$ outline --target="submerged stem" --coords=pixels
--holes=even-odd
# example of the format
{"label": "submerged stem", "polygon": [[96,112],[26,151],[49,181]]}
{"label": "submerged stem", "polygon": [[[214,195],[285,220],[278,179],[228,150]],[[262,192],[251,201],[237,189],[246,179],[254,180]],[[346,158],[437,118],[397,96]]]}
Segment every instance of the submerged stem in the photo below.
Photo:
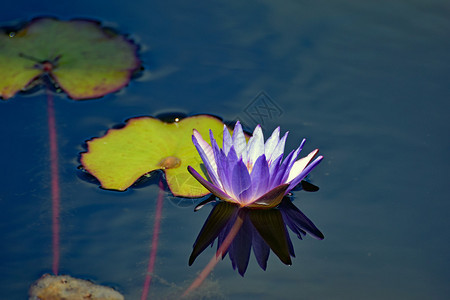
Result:
{"label": "submerged stem", "polygon": [[47,92],[47,102],[48,122],[50,153],[51,179],[52,216],[52,250],[53,254],[52,271],[57,276],[59,268],[60,252],[59,243],[60,245],[60,222],[59,214],[60,208],[60,194],[59,179],[58,168],[59,170],[58,161],[58,152],[57,137],[55,115],[53,96],[51,92]]}
{"label": "submerged stem", "polygon": [[160,226],[161,221],[163,204],[164,196],[164,188],[163,184],[162,179],[160,179],[159,186],[159,191],[157,200],[156,205],[156,209],[154,222],[152,243],[151,244],[151,248],[147,270],[142,293],[141,300],[147,299],[148,295],[155,263],[156,259],[158,245]]}

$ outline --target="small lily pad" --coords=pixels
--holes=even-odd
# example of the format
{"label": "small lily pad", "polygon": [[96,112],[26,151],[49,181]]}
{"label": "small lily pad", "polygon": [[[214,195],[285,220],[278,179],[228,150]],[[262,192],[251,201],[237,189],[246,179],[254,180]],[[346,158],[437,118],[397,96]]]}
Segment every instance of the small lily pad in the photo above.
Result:
{"label": "small lily pad", "polygon": [[97,98],[118,90],[127,85],[131,77],[140,67],[140,62],[136,55],[137,46],[123,36],[103,27],[97,22],[90,20],[76,20],[64,21],[51,18],[38,18],[30,22],[23,28],[14,33],[0,28],[0,97],[7,99],[13,96],[18,92],[32,86],[43,74],[48,74],[56,86],[64,91],[73,99],[82,99]]}
{"label": "small lily pad", "polygon": [[193,128],[197,130],[204,136],[208,136],[210,128],[215,136],[220,136],[223,132],[224,123],[215,117],[207,115],[197,115],[171,123],[167,123],[153,117],[141,117],[129,119],[124,127],[120,129],[110,129],[105,136],[87,141],[88,151],[81,154],[81,163],[83,168],[99,180],[102,188],[121,191],[125,190],[142,176],[159,169],[165,172],[167,183],[173,195],[184,197],[200,197],[210,193],[186,170],[189,165],[198,170],[202,170],[202,161],[192,141]]}

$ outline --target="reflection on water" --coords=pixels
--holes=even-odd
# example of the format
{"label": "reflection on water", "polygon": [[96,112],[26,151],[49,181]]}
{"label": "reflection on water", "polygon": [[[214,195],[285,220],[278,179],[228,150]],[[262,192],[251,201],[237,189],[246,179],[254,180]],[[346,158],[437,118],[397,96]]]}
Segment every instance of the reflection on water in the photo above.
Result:
{"label": "reflection on water", "polygon": [[220,202],[215,205],[204,224],[194,244],[194,248],[189,259],[189,265],[192,265],[197,256],[217,239],[217,249],[220,256],[219,249],[229,235],[233,234],[234,238],[221,257],[225,257],[228,253],[233,269],[237,269],[240,275],[244,276],[249,262],[251,249],[252,248],[258,264],[265,271],[271,249],[285,265],[292,265],[291,256],[296,257],[287,227],[300,239],[308,233],[312,236],[320,240],[325,237],[316,226],[294,205],[289,197],[285,197],[277,207],[272,209],[254,209],[243,207],[227,202]]}

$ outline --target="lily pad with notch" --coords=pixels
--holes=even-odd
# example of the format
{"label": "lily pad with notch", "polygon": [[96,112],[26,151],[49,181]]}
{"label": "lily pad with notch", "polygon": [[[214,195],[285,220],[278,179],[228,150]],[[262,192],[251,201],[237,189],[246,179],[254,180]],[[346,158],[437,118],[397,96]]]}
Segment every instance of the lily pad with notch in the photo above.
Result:
{"label": "lily pad with notch", "polygon": [[77,19],[66,21],[52,18],[36,18],[17,31],[12,31],[6,28],[0,29],[0,98],[7,99],[13,97],[16,93],[34,87],[44,75],[47,75],[57,90],[62,89],[71,99],[88,99],[101,97],[109,93],[117,91],[128,84],[131,77],[141,69],[141,63],[137,56],[138,47],[124,36],[118,34],[112,30],[101,26],[98,21]]}
{"label": "lily pad with notch", "polygon": [[187,166],[194,166],[202,170],[202,161],[192,141],[192,133],[194,128],[202,134],[209,135],[209,129],[216,135],[222,134],[224,123],[217,118],[209,115],[196,115],[172,122],[164,122],[159,119],[151,117],[140,117],[129,119],[124,127],[120,129],[110,129],[104,136],[87,141],[87,152],[82,153],[80,161],[84,169],[99,180],[102,188],[113,190],[123,191],[130,187],[142,176],[156,170],[164,170],[168,186],[173,195],[188,198],[195,198],[204,196],[211,193],[187,172]]}

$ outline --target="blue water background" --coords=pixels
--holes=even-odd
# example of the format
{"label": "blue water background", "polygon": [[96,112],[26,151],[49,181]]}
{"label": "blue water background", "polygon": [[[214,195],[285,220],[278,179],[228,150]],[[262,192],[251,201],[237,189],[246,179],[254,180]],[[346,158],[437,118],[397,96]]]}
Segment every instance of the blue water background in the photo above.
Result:
{"label": "blue water background", "polygon": [[[253,255],[244,278],[233,271],[228,258],[220,263],[195,297],[209,299],[448,299],[450,295],[449,182],[450,44],[450,2],[441,0],[423,1],[189,1],[18,1],[1,4],[0,23],[8,24],[42,15],[50,15],[65,19],[80,17],[94,18],[129,35],[140,45],[145,72],[120,92],[96,100],[77,102],[58,95],[55,101],[60,158],[61,194],[61,272],[115,287],[129,299],[139,299],[147,266],[158,186],[154,185],[121,193],[103,190],[77,177],[78,153],[84,150],[82,143],[131,117],[176,111],[188,114],[209,113],[230,120],[241,119],[250,129],[261,121],[266,136],[278,125],[289,133],[286,149],[294,149],[303,137],[307,138],[305,154],[318,147],[325,158],[309,179],[321,189],[316,193],[296,192],[295,203],[325,233],[324,241],[292,239],[297,255],[290,267],[284,265],[272,254],[265,272],[258,267]],[[28,287],[44,273],[51,271],[51,209],[46,106],[46,95],[42,92],[29,96],[20,95],[0,104],[0,130],[2,141],[0,149],[0,299],[26,299]],[[168,197],[164,204],[159,249],[150,294],[153,299],[172,298],[186,288],[214,254],[209,248],[189,268],[187,262],[193,243],[209,211],[208,207],[194,214],[190,201],[182,203]],[[251,113],[252,103],[262,90],[278,109],[277,113],[263,117]]]}

